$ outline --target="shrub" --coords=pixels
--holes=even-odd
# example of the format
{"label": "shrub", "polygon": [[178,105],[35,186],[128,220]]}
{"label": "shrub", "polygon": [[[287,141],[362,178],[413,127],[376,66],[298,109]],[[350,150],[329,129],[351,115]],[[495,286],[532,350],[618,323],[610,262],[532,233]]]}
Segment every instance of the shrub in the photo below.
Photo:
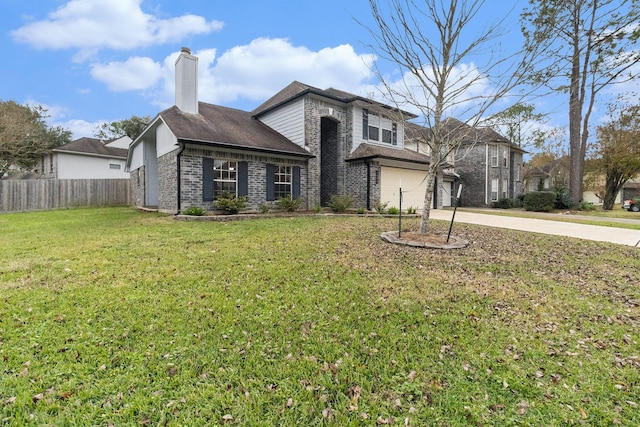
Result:
{"label": "shrub", "polygon": [[396,207],[392,207],[394,206],[388,208],[387,213],[391,215],[395,215],[399,214],[400,210]]}
{"label": "shrub", "polygon": [[374,208],[378,214],[384,214],[387,210],[388,203],[386,202],[377,201],[374,207]]}
{"label": "shrub", "polygon": [[596,210],[596,208],[592,202],[581,201],[579,206],[578,209],[582,211],[592,211]]}
{"label": "shrub", "polygon": [[510,209],[514,207],[514,200],[510,198],[504,198],[497,201],[498,202],[493,202],[492,205],[493,208],[504,209]]}
{"label": "shrub", "polygon": [[554,204],[554,208],[559,209],[570,209],[575,207],[570,198],[566,187],[556,187],[554,191],[555,191],[556,197]]}
{"label": "shrub", "polygon": [[270,207],[268,204],[262,203],[258,206],[260,213],[265,214],[269,212],[271,208]]}
{"label": "shrub", "polygon": [[556,199],[556,193],[552,191],[539,191],[535,192],[530,192],[525,194],[524,200],[523,204],[525,209],[528,211],[545,212],[549,212],[553,210],[554,203]]}
{"label": "shrub", "polygon": [[329,206],[333,212],[339,213],[343,213],[347,211],[355,201],[354,197],[350,195],[332,195],[330,199]]}
{"label": "shrub", "polygon": [[315,205],[313,209],[313,211],[317,214],[321,213],[323,209],[322,208],[320,205]]}
{"label": "shrub", "polygon": [[365,213],[366,212],[365,208],[364,208],[361,207],[357,209],[357,214],[361,215]]}
{"label": "shrub", "polygon": [[411,206],[407,208],[407,214],[415,214],[417,213],[417,209],[418,208],[414,207]]}
{"label": "shrub", "polygon": [[183,210],[182,213],[184,215],[196,216],[200,216],[204,215],[205,211],[204,209],[198,206],[189,206],[189,207]]}
{"label": "shrub", "polygon": [[230,193],[224,193],[218,197],[214,203],[217,208],[223,211],[228,214],[237,214],[238,212],[246,207],[247,200],[247,196],[237,197]]}
{"label": "shrub", "polygon": [[303,202],[302,198],[294,198],[290,196],[288,197],[280,197],[276,202],[280,208],[285,210],[289,212],[293,212],[299,209]]}

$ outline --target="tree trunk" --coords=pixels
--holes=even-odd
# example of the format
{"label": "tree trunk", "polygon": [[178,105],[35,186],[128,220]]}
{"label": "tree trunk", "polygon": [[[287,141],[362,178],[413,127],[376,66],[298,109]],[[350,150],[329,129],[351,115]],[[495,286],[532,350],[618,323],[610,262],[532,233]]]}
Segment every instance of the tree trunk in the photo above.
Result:
{"label": "tree trunk", "polygon": [[427,176],[426,180],[427,186],[426,186],[424,202],[421,218],[419,230],[420,234],[424,235],[428,234],[429,228],[428,226],[430,213],[434,190],[435,180],[438,172],[430,167]]}
{"label": "tree trunk", "polygon": [[615,200],[619,192],[622,187],[626,182],[619,174],[607,174],[605,186],[605,192],[603,200],[602,210],[612,210],[615,204]]}

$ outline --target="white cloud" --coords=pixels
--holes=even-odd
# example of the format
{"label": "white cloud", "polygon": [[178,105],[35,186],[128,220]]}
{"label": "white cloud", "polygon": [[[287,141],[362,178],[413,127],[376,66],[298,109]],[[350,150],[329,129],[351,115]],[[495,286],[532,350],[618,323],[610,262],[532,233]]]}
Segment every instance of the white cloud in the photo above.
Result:
{"label": "white cloud", "polygon": [[108,48],[119,50],[126,50],[138,47],[155,45],[182,40],[184,37],[195,34],[206,34],[223,28],[223,23],[215,20],[207,21],[204,17],[193,15],[185,15],[164,20],[143,12],[140,6],[143,0],[71,0],[48,15],[47,19],[30,23],[10,33],[15,40],[43,49],[80,49],[77,60],[84,58],[97,49]]}
{"label": "white cloud", "polygon": [[[205,49],[192,53],[199,58],[199,100],[209,103],[227,105],[238,100],[255,101],[255,106],[295,80],[322,88],[333,87],[347,91],[355,90],[373,76],[367,64],[374,60],[373,55],[356,53],[351,45],[343,45],[314,52],[304,47],[293,46],[288,40],[260,38],[247,45],[234,47],[218,57],[216,49]],[[91,73],[94,78],[107,84],[111,90],[147,90],[146,95],[151,94],[153,103],[163,108],[174,104],[175,62],[179,53],[174,52],[159,63],[149,58],[133,57],[123,62],[114,62],[106,64],[93,64]]]}
{"label": "white cloud", "polygon": [[91,67],[91,77],[106,84],[110,90],[115,91],[145,90],[154,85],[159,81],[163,74],[162,65],[149,58],[143,57],[133,57],[124,62],[111,62],[107,64],[93,64]]}

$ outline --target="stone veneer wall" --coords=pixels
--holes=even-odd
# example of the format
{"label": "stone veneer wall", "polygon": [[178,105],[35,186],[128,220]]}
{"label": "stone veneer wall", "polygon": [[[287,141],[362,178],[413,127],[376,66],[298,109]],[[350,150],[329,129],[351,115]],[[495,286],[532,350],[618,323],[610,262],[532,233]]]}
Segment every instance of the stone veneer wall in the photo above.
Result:
{"label": "stone veneer wall", "polygon": [[355,197],[353,208],[367,208],[367,171],[369,172],[370,186],[371,190],[369,196],[370,205],[368,209],[374,209],[376,205],[380,200],[380,166],[375,162],[370,162],[368,168],[365,161],[361,160],[347,163],[345,193]]}
{"label": "stone veneer wall", "polygon": [[142,207],[145,203],[145,167],[143,166],[138,169],[131,172],[130,175],[131,182],[132,196],[133,205],[137,207]]}
{"label": "stone veneer wall", "polygon": [[177,193],[178,189],[177,181],[176,177],[177,173],[177,157],[178,149],[171,152],[158,158],[158,209],[160,212],[171,213],[177,213],[178,209]]}
{"label": "stone veneer wall", "polygon": [[202,157],[209,157],[217,160],[238,161],[248,161],[248,196],[246,211],[257,211],[262,204],[268,204],[273,207],[277,207],[275,202],[266,200],[266,163],[287,166],[300,166],[300,194],[305,200],[302,209],[309,209],[310,204],[306,197],[307,191],[307,169],[305,160],[286,159],[260,154],[246,154],[230,152],[213,148],[209,149],[205,148],[187,147],[181,155],[181,172],[182,180],[181,187],[182,209],[192,206],[198,206],[208,211],[216,210],[215,205],[209,201],[203,201],[202,193],[203,189],[202,184],[203,180],[202,173]]}
{"label": "stone veneer wall", "polygon": [[[322,117],[327,117],[337,121],[337,129],[335,167],[330,169],[335,171],[337,178],[336,186],[339,195],[346,194],[346,174],[347,166],[345,161],[351,151],[352,131],[352,109],[338,105],[325,102],[308,96],[305,100],[304,112],[305,122],[305,140],[310,153],[317,156],[309,160],[309,167],[308,178],[309,182],[307,196],[308,201],[311,206],[319,205],[321,201],[321,121]],[[327,109],[332,109],[333,113],[329,114]]]}

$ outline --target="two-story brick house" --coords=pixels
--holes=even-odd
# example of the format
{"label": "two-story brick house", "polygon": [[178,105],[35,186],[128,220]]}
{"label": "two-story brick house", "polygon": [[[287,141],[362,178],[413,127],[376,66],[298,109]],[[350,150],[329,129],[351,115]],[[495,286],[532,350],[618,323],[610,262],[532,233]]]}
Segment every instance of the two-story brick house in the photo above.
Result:
{"label": "two-story brick house", "polygon": [[[176,213],[189,206],[197,206],[213,211],[215,198],[224,192],[247,197],[249,210],[255,210],[284,196],[303,197],[307,208],[328,205],[331,195],[351,195],[355,197],[355,207],[373,208],[380,200],[396,207],[398,188],[404,176],[417,186],[425,179],[429,156],[404,148],[404,122],[415,116],[402,110],[362,97],[334,89],[323,90],[295,81],[251,112],[198,102],[197,68],[198,59],[185,47],[176,61],[176,105],[159,113],[140,136],[130,146],[127,164],[131,177],[135,204],[139,206],[156,206],[161,212]],[[418,202],[424,198],[424,189],[413,188],[417,202],[409,201],[404,206],[422,207]]]}
{"label": "two-story brick house", "polygon": [[463,185],[463,190],[460,202],[461,206],[480,207],[490,207],[492,203],[501,199],[518,197],[523,191],[523,156],[526,152],[491,128],[485,127],[473,127],[466,125],[455,119],[448,119],[449,123],[445,124],[462,135],[459,147],[455,154],[454,164],[456,173],[460,176],[460,181]]}

